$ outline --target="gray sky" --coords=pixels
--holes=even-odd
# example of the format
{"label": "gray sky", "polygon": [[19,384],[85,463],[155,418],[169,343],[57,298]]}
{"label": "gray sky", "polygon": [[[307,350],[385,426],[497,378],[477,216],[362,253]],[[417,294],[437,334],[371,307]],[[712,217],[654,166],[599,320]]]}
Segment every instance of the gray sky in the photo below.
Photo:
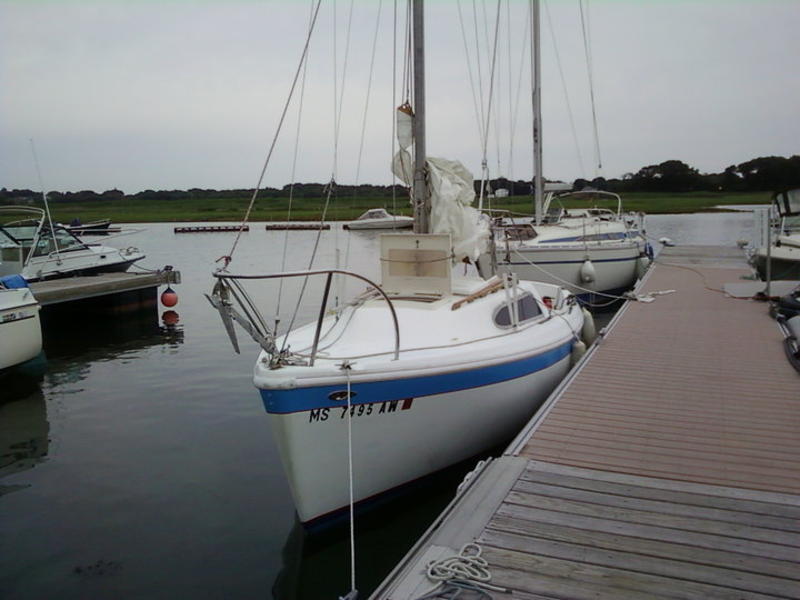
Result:
{"label": "gray sky", "polygon": [[[121,189],[130,194],[145,189],[248,188],[256,183],[298,63],[308,23],[311,0],[209,1],[0,1],[0,187],[40,189],[29,140],[34,139],[45,188],[65,191]],[[800,42],[800,4],[797,0],[637,1],[591,0],[588,13],[603,177],[615,177],[667,159],[681,159],[705,173],[758,156],[799,154]],[[390,184],[392,96],[393,0],[355,0],[346,75],[342,83],[350,0],[323,0],[308,62],[295,181],[327,181],[335,170],[337,181]],[[545,176],[565,180],[596,175],[587,74],[577,0],[549,0],[542,14]],[[456,0],[429,0],[426,11],[429,155],[459,159],[478,176],[481,162],[481,142]],[[514,0],[502,6],[494,107],[487,156],[491,177],[531,178],[529,69],[523,40],[528,2]],[[268,169],[264,184],[279,187],[290,182],[298,118],[297,95]],[[478,4],[482,87],[486,105],[496,1]],[[473,79],[478,80],[472,0],[460,0]],[[574,115],[580,159],[565,106],[565,96],[553,48],[553,29]],[[382,6],[369,111],[363,116],[378,6]],[[334,98],[342,98],[338,145],[334,145]],[[363,122],[367,122],[362,153],[358,151]],[[521,71],[521,94],[515,93]]]}

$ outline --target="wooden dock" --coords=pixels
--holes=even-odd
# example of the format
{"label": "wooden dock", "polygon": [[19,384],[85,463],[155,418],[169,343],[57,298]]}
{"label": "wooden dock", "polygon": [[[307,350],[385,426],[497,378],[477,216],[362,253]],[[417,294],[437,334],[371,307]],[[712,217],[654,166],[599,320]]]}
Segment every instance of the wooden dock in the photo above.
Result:
{"label": "wooden dock", "polygon": [[233,232],[244,231],[249,232],[249,225],[240,226],[242,225],[205,225],[203,226],[184,226],[174,227],[174,233],[197,233],[220,232]]}
{"label": "wooden dock", "polygon": [[558,599],[697,598],[800,598],[800,378],[783,355],[782,336],[765,303],[725,295],[723,287],[747,273],[738,250],[703,247],[666,248],[637,293],[674,292],[655,296],[653,303],[628,302],[600,338],[503,455],[477,471],[433,526],[377,590],[372,598],[415,599],[434,587],[423,573],[429,561],[457,554],[464,543],[478,542],[493,578],[491,583],[509,592],[489,591],[493,598]]}
{"label": "wooden dock", "polygon": [[283,223],[285,224],[275,223],[268,224],[264,227],[267,230],[330,230],[330,223],[325,223],[323,224],[310,222],[308,223]]}
{"label": "wooden dock", "polygon": [[140,273],[136,272],[108,273],[89,276],[55,279],[31,283],[30,288],[36,298],[43,307],[122,295],[140,295],[145,292],[155,298],[155,289],[160,285],[175,284],[180,283],[180,272],[173,270],[164,270],[160,271]]}

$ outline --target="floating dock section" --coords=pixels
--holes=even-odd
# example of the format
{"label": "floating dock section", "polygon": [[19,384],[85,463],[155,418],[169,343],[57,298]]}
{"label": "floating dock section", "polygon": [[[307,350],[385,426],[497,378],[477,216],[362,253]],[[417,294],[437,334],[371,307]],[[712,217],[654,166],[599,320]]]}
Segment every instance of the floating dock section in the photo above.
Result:
{"label": "floating dock section", "polygon": [[477,543],[491,573],[491,598],[559,599],[704,598],[712,599],[800,598],[800,377],[784,356],[783,336],[764,302],[733,297],[723,290],[749,272],[738,250],[707,247],[665,248],[636,293],[658,293],[652,302],[627,302],[581,362],[552,395],[503,456],[477,468],[442,515],[376,591],[372,598],[400,600],[420,597],[435,586],[424,574],[428,562],[457,555],[464,544]]}
{"label": "floating dock section", "polygon": [[157,303],[157,286],[180,283],[180,271],[168,270],[140,273],[108,273],[89,276],[63,278],[31,283],[29,287],[40,304],[47,313],[51,308],[78,310],[108,309],[112,312],[124,312]]}
{"label": "floating dock section", "polygon": [[221,226],[180,226],[174,228],[174,233],[197,233],[220,232],[228,232],[249,231],[249,225],[240,226],[242,225],[223,225]]}
{"label": "floating dock section", "polygon": [[272,223],[274,224],[267,224],[265,227],[266,230],[330,230],[330,224],[328,223],[320,224],[322,223],[292,223],[278,224]]}

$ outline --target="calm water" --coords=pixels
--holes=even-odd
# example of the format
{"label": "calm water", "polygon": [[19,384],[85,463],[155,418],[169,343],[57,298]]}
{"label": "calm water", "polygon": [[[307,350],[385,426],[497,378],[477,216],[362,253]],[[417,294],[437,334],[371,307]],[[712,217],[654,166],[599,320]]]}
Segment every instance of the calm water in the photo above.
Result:
{"label": "calm water", "polygon": [[[146,266],[174,265],[182,274],[177,324],[164,324],[162,307],[135,316],[86,318],[80,322],[46,324],[45,358],[25,370],[0,377],[0,597],[5,599],[78,598],[334,598],[349,590],[349,554],[346,528],[339,527],[309,536],[298,524],[264,409],[250,379],[257,346],[240,335],[241,355],[234,354],[215,311],[202,295],[212,287],[211,273],[218,258],[230,252],[234,234],[172,234],[173,224],[154,224],[134,235],[115,240],[116,245],[137,245],[147,253]],[[448,502],[468,467],[459,467],[438,478],[434,484],[395,499],[357,519],[357,580],[363,598],[369,593]],[[648,233],[652,238],[669,237],[677,243],[730,244],[749,236],[753,217],[746,213],[648,216]],[[377,275],[377,235],[334,231],[323,234],[317,266],[333,266],[338,254],[341,265],[349,254],[351,268],[369,276]],[[284,232],[265,232],[262,224],[253,224],[240,242],[229,270],[236,272],[272,271],[281,269]],[[274,304],[263,308],[266,316],[287,319],[297,299],[299,280],[285,286],[278,306],[276,282],[259,290]],[[306,268],[316,232],[289,232],[288,270]],[[312,293],[299,310],[303,322],[315,315],[319,296]],[[343,298],[358,290],[353,286],[338,291]]]}

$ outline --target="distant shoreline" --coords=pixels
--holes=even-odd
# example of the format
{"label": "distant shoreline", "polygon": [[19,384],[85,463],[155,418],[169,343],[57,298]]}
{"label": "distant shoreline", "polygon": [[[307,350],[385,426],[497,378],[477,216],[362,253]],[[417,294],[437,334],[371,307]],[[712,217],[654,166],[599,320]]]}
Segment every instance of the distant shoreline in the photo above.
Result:
{"label": "distant shoreline", "polygon": [[[50,207],[53,219],[66,224],[77,218],[83,223],[101,219],[110,219],[115,223],[194,222],[239,222],[244,218],[249,204],[249,200],[221,198],[189,200],[142,200],[126,199],[79,202],[51,202]],[[769,205],[772,192],[753,192],[721,193],[697,192],[680,194],[672,193],[638,192],[623,195],[623,210],[627,212],[643,212],[647,214],[669,214],[707,212],[731,212],[736,209],[718,207],[728,205]],[[324,220],[333,222],[354,220],[370,208],[382,207],[397,215],[411,215],[411,210],[406,197],[396,198],[356,196],[334,198]],[[289,198],[258,198],[249,218],[250,222],[282,222],[287,220]],[[290,222],[320,221],[322,216],[320,198],[297,198],[292,201]],[[515,196],[491,200],[491,208],[520,214],[531,214],[531,196]],[[566,206],[580,206],[577,202]],[[488,208],[489,202],[485,200],[484,207]]]}

